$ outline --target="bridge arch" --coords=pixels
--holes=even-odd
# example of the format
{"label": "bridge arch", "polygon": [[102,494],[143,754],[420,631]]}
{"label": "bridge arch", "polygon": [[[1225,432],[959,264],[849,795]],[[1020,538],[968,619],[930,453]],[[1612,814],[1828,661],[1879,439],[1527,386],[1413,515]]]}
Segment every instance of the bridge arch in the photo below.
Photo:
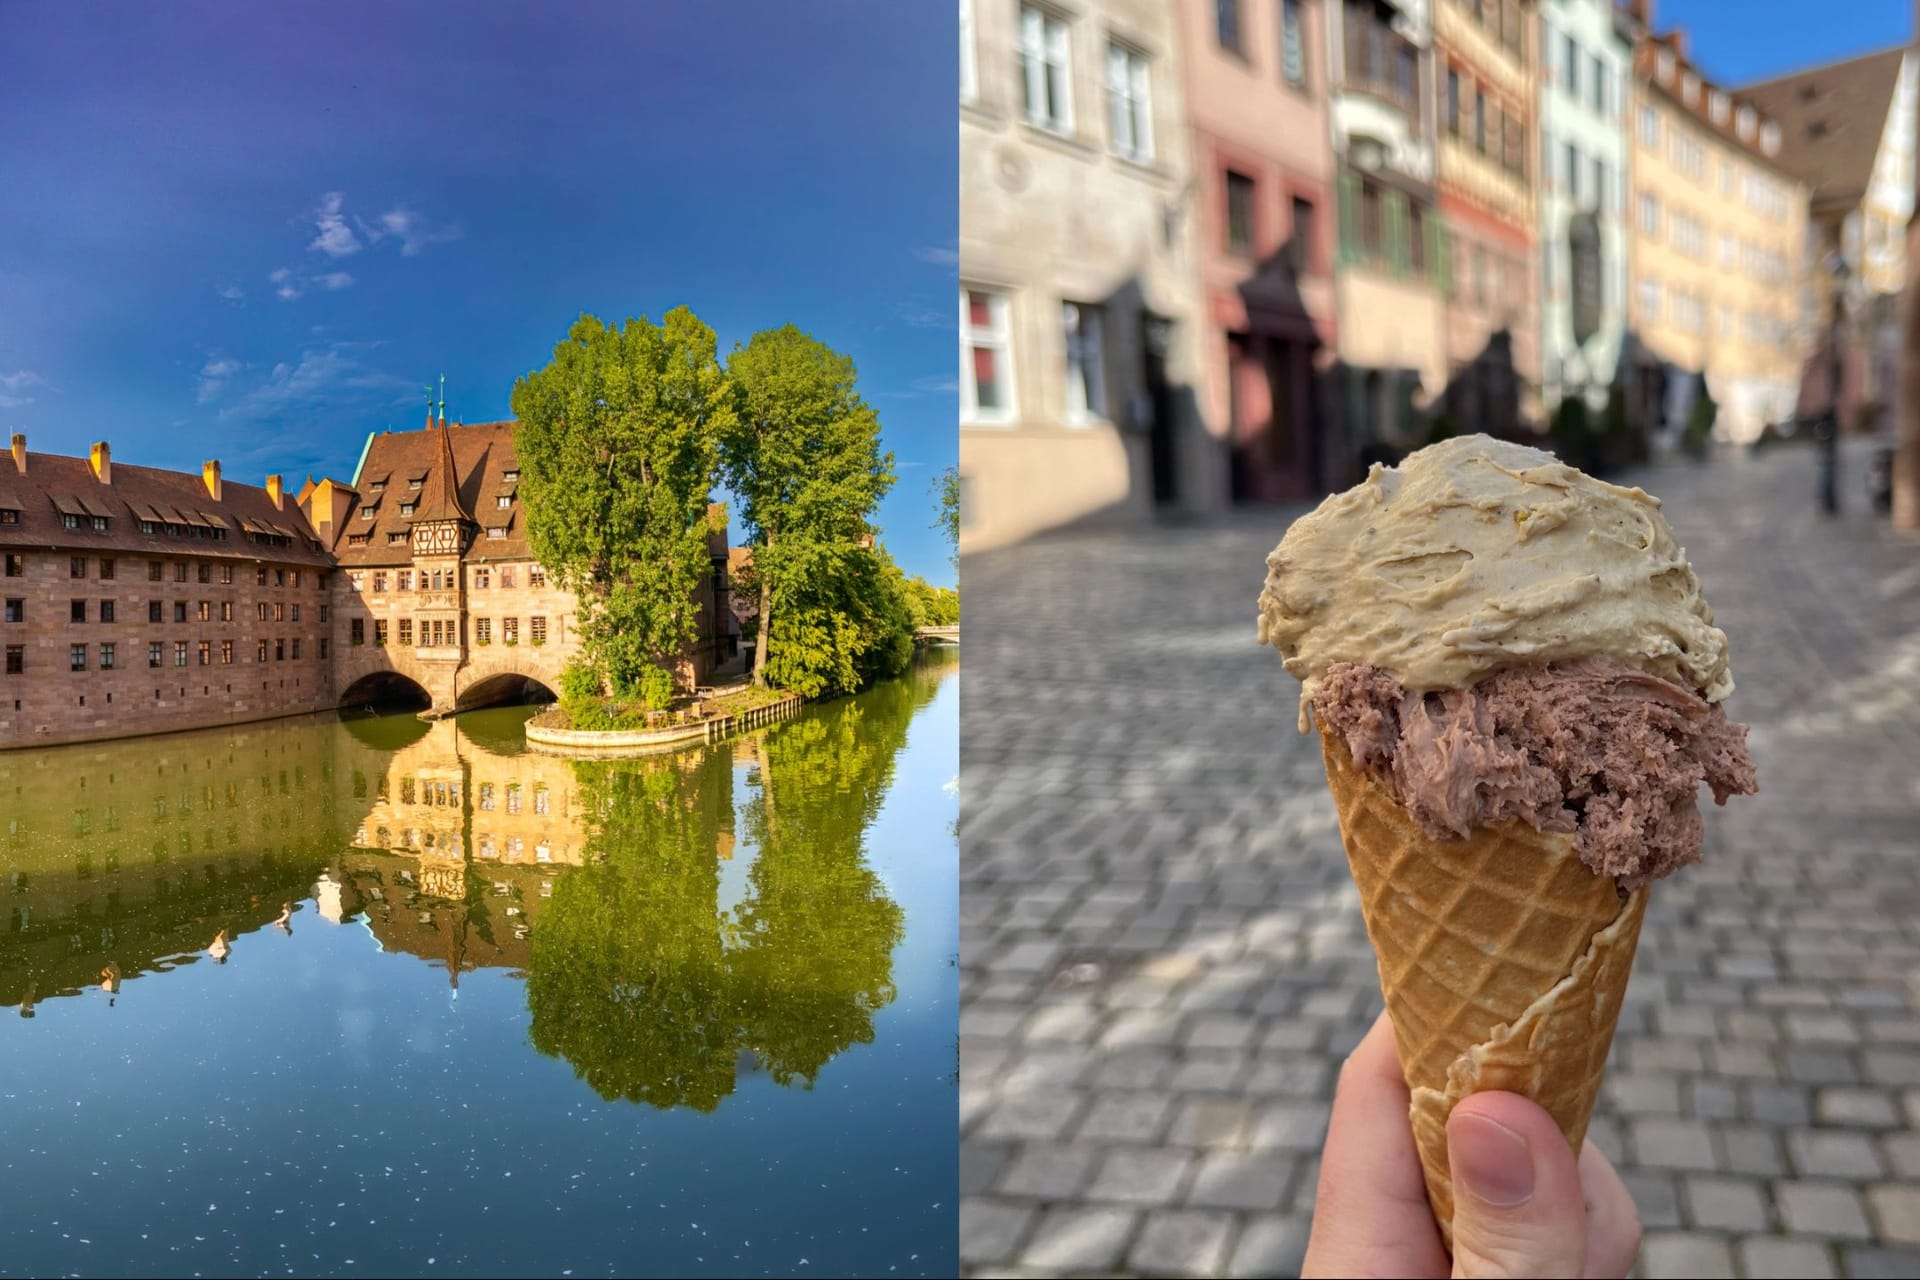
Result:
{"label": "bridge arch", "polygon": [[455,710],[463,711],[492,706],[532,704],[556,701],[557,693],[540,678],[513,671],[502,671],[487,675],[462,687],[456,697]]}
{"label": "bridge arch", "polygon": [[369,673],[355,680],[343,690],[339,702],[343,710],[371,707],[388,710],[407,709],[424,709],[432,705],[432,697],[429,691],[417,681],[397,672],[383,670]]}

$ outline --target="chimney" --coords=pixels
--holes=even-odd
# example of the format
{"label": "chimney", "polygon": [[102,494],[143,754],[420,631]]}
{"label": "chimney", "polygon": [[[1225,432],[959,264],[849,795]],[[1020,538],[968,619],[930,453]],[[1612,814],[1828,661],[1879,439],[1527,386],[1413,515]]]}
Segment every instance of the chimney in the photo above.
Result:
{"label": "chimney", "polygon": [[276,474],[266,477],[266,491],[276,509],[283,509],[283,488],[281,475]]}
{"label": "chimney", "polygon": [[111,464],[109,444],[104,441],[92,444],[90,452],[90,466],[98,481],[104,484],[111,484]]}
{"label": "chimney", "polygon": [[217,460],[209,460],[203,463],[203,481],[212,501],[221,502],[222,496],[221,463]]}
{"label": "chimney", "polygon": [[26,456],[26,436],[22,433],[14,433],[11,438],[11,453],[14,464],[19,474],[24,475],[27,469]]}

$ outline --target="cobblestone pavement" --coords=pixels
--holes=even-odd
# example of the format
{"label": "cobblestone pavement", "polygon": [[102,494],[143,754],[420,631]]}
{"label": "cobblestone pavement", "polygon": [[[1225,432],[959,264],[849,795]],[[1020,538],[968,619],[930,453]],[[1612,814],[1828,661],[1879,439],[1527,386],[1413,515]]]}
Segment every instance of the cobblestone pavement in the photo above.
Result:
{"label": "cobblestone pavement", "polygon": [[[971,1275],[1294,1275],[1304,1248],[1337,1063],[1379,1010],[1378,984],[1313,741],[1293,732],[1295,684],[1252,636],[1263,562],[1291,512],[1210,527],[1052,537],[966,561],[970,677],[963,698],[962,1258]],[[1812,454],[1796,450],[1635,476],[1662,497],[1733,646],[1733,716],[1749,722],[1764,794],[1709,811],[1706,861],[1656,886],[1593,1138],[1625,1174],[1645,1220],[1644,1276],[1909,1276],[1920,1273],[1920,548],[1864,513],[1858,456],[1849,458],[1851,512],[1832,523],[1815,512]]]}

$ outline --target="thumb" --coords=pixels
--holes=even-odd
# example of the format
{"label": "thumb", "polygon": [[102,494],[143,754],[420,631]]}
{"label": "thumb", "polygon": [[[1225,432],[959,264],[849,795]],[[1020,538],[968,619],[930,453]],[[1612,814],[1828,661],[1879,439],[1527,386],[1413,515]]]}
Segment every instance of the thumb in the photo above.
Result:
{"label": "thumb", "polygon": [[1491,1092],[1473,1095],[1456,1106],[1448,1120],[1449,1159],[1455,1194],[1453,1229],[1454,1277],[1476,1279],[1501,1277],[1580,1277],[1584,1263],[1587,1228],[1585,1203],[1575,1155],[1549,1113],[1517,1094]]}

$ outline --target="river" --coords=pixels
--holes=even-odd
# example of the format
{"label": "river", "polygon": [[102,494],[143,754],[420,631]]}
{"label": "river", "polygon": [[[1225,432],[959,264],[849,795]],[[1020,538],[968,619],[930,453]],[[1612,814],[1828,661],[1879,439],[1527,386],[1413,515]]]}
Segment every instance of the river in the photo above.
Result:
{"label": "river", "polygon": [[220,730],[0,755],[0,890],[9,918],[0,942],[0,1275],[742,1275],[953,1275],[956,1269],[958,660],[933,655],[904,677],[725,744],[656,758],[581,763],[526,750],[523,707],[477,712],[429,725],[409,716],[300,718]]}

